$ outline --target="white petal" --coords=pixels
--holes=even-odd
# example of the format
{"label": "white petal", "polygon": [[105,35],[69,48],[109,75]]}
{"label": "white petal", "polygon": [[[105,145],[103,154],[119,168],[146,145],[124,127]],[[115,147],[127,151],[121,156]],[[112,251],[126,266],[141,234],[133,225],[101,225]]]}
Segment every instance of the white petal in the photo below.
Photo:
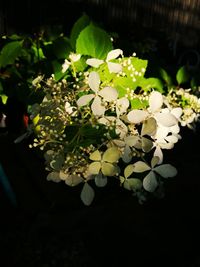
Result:
{"label": "white petal", "polygon": [[148,112],[143,110],[135,110],[137,109],[130,111],[127,116],[128,120],[132,123],[136,124],[140,123],[146,119],[148,115]]}
{"label": "white petal", "polygon": [[145,162],[141,161],[139,161],[133,164],[134,166],[134,172],[139,173],[144,172],[148,170],[151,170],[150,166],[148,166]]}
{"label": "white petal", "polygon": [[127,145],[126,145],[123,152],[122,156],[122,160],[126,163],[129,163],[131,161],[132,157],[132,153],[130,147]]}
{"label": "white petal", "polygon": [[178,141],[178,137],[174,135],[170,135],[166,137],[165,140],[170,143],[177,143]]}
{"label": "white petal", "polygon": [[89,86],[95,93],[97,93],[99,89],[100,82],[100,78],[98,73],[93,71],[94,72],[90,72],[88,80]]}
{"label": "white petal", "polygon": [[119,119],[117,119],[116,122],[116,128],[115,130],[117,135],[119,135],[121,139],[123,139],[127,133],[128,131],[128,129],[126,125]]}
{"label": "white petal", "polygon": [[118,148],[116,147],[111,147],[109,148],[104,152],[103,157],[103,161],[109,162],[110,163],[114,163],[118,161],[120,157],[120,152]]}
{"label": "white petal", "polygon": [[104,61],[99,59],[93,58],[88,59],[86,60],[86,64],[87,64],[93,67],[98,68],[102,63],[103,65]]}
{"label": "white petal", "polygon": [[163,103],[163,98],[162,94],[156,91],[153,91],[150,95],[149,100],[149,104],[151,112],[153,112],[153,113],[157,111],[162,107]]}
{"label": "white petal", "polygon": [[100,92],[99,90],[99,95],[103,97],[104,100],[109,102],[112,101],[116,100],[118,96],[118,93],[116,89],[111,87],[107,87],[103,88]]}
{"label": "white petal", "polygon": [[182,112],[182,108],[178,108],[180,107],[172,109],[171,114],[173,114],[178,120],[182,114],[183,110]]}
{"label": "white petal", "polygon": [[155,156],[154,156],[151,161],[151,167],[154,168],[159,162],[159,157]]}
{"label": "white petal", "polygon": [[102,104],[100,97],[96,96],[91,106],[92,111],[95,116],[103,116],[105,112],[105,108]]}
{"label": "white petal", "polygon": [[99,174],[95,176],[95,182],[96,186],[100,187],[104,187],[107,183],[107,177],[105,176],[100,172]]}
{"label": "white petal", "polygon": [[106,64],[108,64],[108,68],[110,73],[118,73],[122,71],[122,67],[121,64],[117,63],[109,62]]}
{"label": "white petal", "polygon": [[91,154],[89,158],[94,161],[101,161],[101,152],[100,154],[99,150],[94,151],[92,154]]}
{"label": "white petal", "polygon": [[144,178],[143,182],[143,186],[146,191],[150,192],[154,192],[156,188],[158,185],[158,184],[155,173],[152,171]]}
{"label": "white petal", "polygon": [[143,122],[141,133],[142,137],[144,135],[148,135],[150,136],[154,134],[155,134],[157,128],[157,124],[155,119],[151,117],[151,118],[148,119]]}
{"label": "white petal", "polygon": [[125,143],[129,146],[134,146],[140,141],[140,137],[138,136],[129,136],[125,138]]}
{"label": "white petal", "polygon": [[161,146],[156,146],[156,148],[153,155],[154,157],[158,157],[159,159],[158,165],[159,163],[160,165],[163,161],[163,153],[160,147]]}
{"label": "white petal", "polygon": [[117,100],[116,110],[117,116],[118,117],[122,114],[126,112],[129,106],[129,100],[125,97],[123,97]]}
{"label": "white petal", "polygon": [[77,104],[79,107],[84,106],[88,104],[89,104],[89,102],[93,99],[95,95],[93,94],[88,94],[90,95],[85,95],[80,97],[77,101]]}
{"label": "white petal", "polygon": [[85,205],[89,206],[92,202],[94,198],[95,194],[93,188],[87,183],[85,183],[82,189],[80,197],[81,197],[81,199]]}
{"label": "white petal", "polygon": [[155,168],[154,167],[154,171],[155,171],[163,177],[165,178],[172,177],[176,176],[177,175],[177,171],[175,167],[169,164],[164,164],[162,165]]}
{"label": "white petal", "polygon": [[170,127],[176,124],[177,124],[177,120],[175,116],[169,113],[157,113],[155,116],[155,117],[157,121],[157,122],[166,127]]}
{"label": "white petal", "polygon": [[48,181],[52,181],[57,183],[61,181],[59,174],[59,172],[56,172],[54,171],[52,172],[47,175],[47,179]]}
{"label": "white petal", "polygon": [[115,59],[119,56],[123,54],[123,51],[120,49],[113,49],[115,50],[111,50],[107,55],[106,61],[111,61],[109,60]]}
{"label": "white petal", "polygon": [[153,137],[159,141],[157,142],[161,141],[162,142],[168,134],[169,132],[169,128],[167,127],[165,127],[161,125],[158,126],[155,136]]}
{"label": "white petal", "polygon": [[170,128],[170,132],[175,133],[173,134],[178,134],[180,132],[180,128],[178,124],[175,125],[171,127]]}

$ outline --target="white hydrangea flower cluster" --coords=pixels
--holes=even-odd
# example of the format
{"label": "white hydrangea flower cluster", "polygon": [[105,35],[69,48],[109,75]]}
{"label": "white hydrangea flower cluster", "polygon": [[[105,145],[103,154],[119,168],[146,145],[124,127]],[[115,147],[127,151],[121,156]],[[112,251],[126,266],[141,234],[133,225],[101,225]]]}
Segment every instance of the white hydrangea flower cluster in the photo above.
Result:
{"label": "white hydrangea flower cluster", "polygon": [[[81,198],[85,205],[90,205],[94,197],[93,180],[96,186],[102,187],[106,185],[110,177],[115,177],[124,188],[133,192],[142,202],[149,193],[157,192],[163,182],[163,178],[174,177],[177,173],[176,168],[169,164],[164,163],[163,150],[173,148],[180,138],[180,127],[191,123],[197,117],[200,110],[199,99],[188,92],[187,98],[193,103],[190,107],[181,105],[178,97],[187,92],[178,91],[165,95],[153,88],[144,89],[143,84],[147,85],[144,77],[145,69],[143,62],[134,56],[125,58],[121,49],[115,49],[108,53],[106,60],[92,58],[86,60],[88,67],[86,71],[76,74],[73,82],[65,80],[57,82],[52,76],[43,87],[45,94],[44,100],[37,108],[37,114],[35,114],[35,130],[37,137],[34,141],[33,146],[40,146],[45,152],[46,168],[49,172],[47,179],[56,182],[64,181],[68,186],[74,186],[83,183]],[[81,55],[71,58],[71,61],[80,60]],[[70,65],[66,60],[68,67],[63,66],[63,70],[68,70]],[[189,108],[193,111],[191,115]]]}

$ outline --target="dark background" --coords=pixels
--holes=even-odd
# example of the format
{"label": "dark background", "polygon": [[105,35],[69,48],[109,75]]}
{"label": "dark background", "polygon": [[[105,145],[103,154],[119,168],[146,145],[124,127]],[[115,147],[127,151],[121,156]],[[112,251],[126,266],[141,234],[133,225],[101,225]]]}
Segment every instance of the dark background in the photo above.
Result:
{"label": "dark background", "polygon": [[[141,206],[138,201],[112,181],[105,189],[96,189],[97,194],[94,203],[89,207],[85,207],[81,202],[79,196],[81,188],[71,189],[62,184],[47,182],[42,155],[28,148],[28,140],[16,145],[13,141],[17,137],[17,133],[10,130],[8,134],[1,133],[0,138],[0,161],[15,193],[17,201],[17,208],[11,204],[4,190],[0,186],[0,266],[7,267],[23,266],[34,267],[41,267],[54,266],[58,267],[111,266],[157,266],[200,267],[199,248],[200,229],[199,211],[200,199],[199,162],[200,132],[198,126],[196,133],[186,128],[181,132],[183,139],[176,145],[174,150],[167,151],[165,160],[178,168],[178,175],[166,182],[166,195],[164,199],[153,199]],[[162,36],[174,43],[178,41],[181,47],[199,49],[199,14],[200,2],[196,0],[189,1],[183,0],[126,1],[78,0],[70,1],[58,0],[53,2],[36,0],[20,1],[8,0],[2,2],[0,6],[0,28],[1,34],[24,33],[30,34],[36,32],[44,25],[63,25],[64,31],[68,34],[73,24],[84,11],[107,30],[117,32],[123,40],[133,42],[138,35],[141,40],[147,36],[157,38],[158,44],[163,42]],[[162,56],[167,58],[162,49]]]}

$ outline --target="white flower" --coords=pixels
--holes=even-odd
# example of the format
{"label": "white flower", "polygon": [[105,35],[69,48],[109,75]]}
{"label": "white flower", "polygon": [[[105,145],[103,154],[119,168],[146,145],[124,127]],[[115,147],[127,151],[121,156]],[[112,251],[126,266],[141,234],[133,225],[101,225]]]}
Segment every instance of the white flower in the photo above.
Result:
{"label": "white flower", "polygon": [[65,73],[71,64],[71,62],[66,59],[65,59],[64,63],[62,65],[62,73]]}
{"label": "white flower", "polygon": [[149,117],[152,117],[156,119],[157,123],[159,123],[164,126],[168,127],[175,126],[173,125],[177,124],[177,119],[174,115],[169,112],[166,112],[167,108],[163,110],[162,109],[163,102],[163,98],[162,94],[156,91],[154,91],[150,94],[149,99],[149,108],[146,110],[139,110],[135,109],[129,112],[127,116],[128,120],[132,123],[137,124],[139,124],[145,120]]}
{"label": "white flower", "polygon": [[103,60],[98,59],[94,58],[91,58],[86,61],[87,64],[93,67],[97,68],[102,64],[105,62],[107,63],[110,73],[118,73],[122,71],[122,67],[121,64],[117,63],[111,62],[110,61],[117,58],[119,56],[123,54],[123,51],[120,49],[116,49],[111,51],[107,54],[107,57],[105,61]]}
{"label": "white flower", "polygon": [[81,56],[80,54],[70,53],[69,58],[71,62],[76,62],[80,60]]}
{"label": "white flower", "polygon": [[100,82],[100,78],[98,73],[96,72],[90,72],[88,80],[89,86],[95,94],[90,94],[82,96],[78,99],[77,104],[79,107],[87,105],[93,98],[93,104],[92,102],[91,109],[92,111],[95,116],[103,116],[105,112],[105,107],[102,102],[101,98],[102,96],[103,100],[108,102],[117,100],[118,94],[118,93],[116,89],[111,87],[105,87],[101,90],[99,90]]}
{"label": "white flower", "polygon": [[158,174],[164,178],[172,177],[176,176],[177,172],[176,168],[169,164],[165,164],[155,167],[158,163],[159,162],[159,158],[157,157],[153,157],[151,161],[151,166],[150,166],[146,163],[142,161],[139,161],[135,163],[132,165],[132,169],[131,171],[136,173],[140,173],[148,171],[150,172],[144,177],[143,182],[143,186],[146,191],[150,192],[154,192],[158,185],[158,182],[156,177],[157,175]]}
{"label": "white flower", "polygon": [[69,57],[70,61],[69,62],[66,58],[63,64],[62,65],[62,73],[66,72],[69,67],[73,62],[78,62],[76,61],[80,60],[81,56],[80,54],[70,53]]}
{"label": "white flower", "polygon": [[102,155],[99,150],[94,151],[90,156],[90,159],[94,161],[89,166],[89,173],[94,175],[98,175],[100,172],[101,171],[104,176],[112,176],[116,174],[118,170],[116,163],[119,159],[120,157],[120,153],[117,147],[110,147]]}

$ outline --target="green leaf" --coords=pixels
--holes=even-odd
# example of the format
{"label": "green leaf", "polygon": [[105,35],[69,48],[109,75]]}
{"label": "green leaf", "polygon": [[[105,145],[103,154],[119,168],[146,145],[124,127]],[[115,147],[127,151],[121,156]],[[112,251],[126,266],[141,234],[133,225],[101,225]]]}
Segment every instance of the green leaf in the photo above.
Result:
{"label": "green leaf", "polygon": [[75,68],[76,72],[81,72],[85,70],[88,65],[87,66],[86,61],[84,57],[81,57],[80,60],[77,61],[73,63],[73,64]]}
{"label": "green leaf", "polygon": [[168,86],[171,86],[173,84],[172,79],[168,74],[163,68],[159,68],[161,69],[159,70],[161,78],[165,81]]}
{"label": "green leaf", "polygon": [[92,202],[94,198],[95,194],[93,188],[87,183],[85,183],[82,189],[80,197],[81,197],[81,199],[86,206],[89,206]]}
{"label": "green leaf", "polygon": [[105,59],[107,55],[107,53],[113,49],[111,39],[110,41],[110,36],[102,29],[93,25],[94,24],[90,24],[90,25],[83,29],[79,35],[76,44],[76,51],[78,54],[87,55],[96,58],[101,59]]}
{"label": "green leaf", "polygon": [[148,91],[152,89],[158,89],[156,90],[162,93],[163,91],[163,84],[161,80],[157,78],[155,78],[151,77],[153,78],[142,79],[139,85],[140,86],[141,86],[144,91]]}
{"label": "green leaf", "polygon": [[0,56],[0,67],[4,67],[10,64],[13,64],[18,56],[19,56],[22,50],[22,45],[23,41],[12,41],[4,46],[1,51]]}
{"label": "green leaf", "polygon": [[127,88],[131,88],[132,90],[136,89],[137,85],[138,84],[134,83],[130,77],[116,77],[114,80],[114,88],[116,88],[118,92],[119,96],[119,98],[124,97],[127,93]]}
{"label": "green leaf", "polygon": [[75,50],[76,48],[76,41],[81,31],[88,25],[89,25],[90,21],[89,17],[85,14],[81,16],[75,23],[72,28],[70,35],[70,43],[73,49]]}
{"label": "green leaf", "polygon": [[54,74],[55,80],[58,81],[62,78],[64,77],[65,73],[62,72],[62,64],[60,64],[57,60],[53,60],[55,61],[52,61],[52,63]]}
{"label": "green leaf", "polygon": [[[143,74],[139,77],[143,77],[148,64],[148,62],[149,61],[145,60],[135,57],[134,56],[131,60],[131,62],[136,71],[140,72]],[[141,70],[144,69],[144,71]]]}
{"label": "green leaf", "polygon": [[189,82],[190,77],[188,72],[185,66],[182,66],[178,71],[176,75],[176,79],[179,85],[187,82],[188,80]]}
{"label": "green leaf", "polygon": [[54,55],[55,53],[56,58],[61,59],[66,59],[69,55],[69,54],[71,51],[72,50],[71,47],[69,40],[65,37],[60,37],[58,38],[54,41],[52,47]]}
{"label": "green leaf", "polygon": [[139,98],[135,98],[130,101],[131,103],[132,110],[133,109],[142,109],[148,106],[148,101],[146,100],[140,100]]}

